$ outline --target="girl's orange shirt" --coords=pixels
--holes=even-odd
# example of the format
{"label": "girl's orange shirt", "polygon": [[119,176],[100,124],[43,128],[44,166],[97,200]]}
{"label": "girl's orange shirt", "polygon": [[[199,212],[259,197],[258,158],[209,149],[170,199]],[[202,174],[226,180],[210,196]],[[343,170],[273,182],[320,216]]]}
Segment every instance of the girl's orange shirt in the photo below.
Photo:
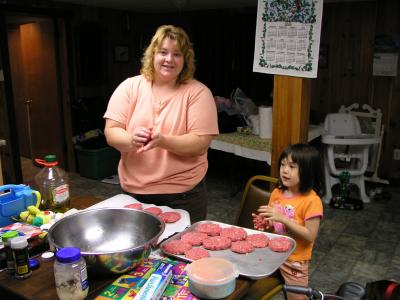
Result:
{"label": "girl's orange shirt", "polygon": [[[269,205],[278,208],[280,212],[301,226],[305,226],[305,221],[315,217],[322,218],[323,214],[323,205],[319,196],[312,190],[308,193],[304,195],[298,195],[289,198],[284,196],[282,190],[275,188],[272,193],[269,201]],[[314,243],[306,242],[300,239],[294,238],[296,242],[296,248],[289,257],[288,259],[292,261],[299,261],[310,260]],[[284,225],[280,223],[275,223],[274,225],[275,233],[285,235],[289,235]]]}

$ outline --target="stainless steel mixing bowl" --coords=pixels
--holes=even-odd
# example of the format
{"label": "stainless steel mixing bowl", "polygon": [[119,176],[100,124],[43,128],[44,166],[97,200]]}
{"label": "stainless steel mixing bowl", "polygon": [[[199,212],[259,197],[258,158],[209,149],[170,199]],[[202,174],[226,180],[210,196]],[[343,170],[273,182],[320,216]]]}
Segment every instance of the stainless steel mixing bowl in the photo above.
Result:
{"label": "stainless steel mixing bowl", "polygon": [[165,223],[153,215],[144,211],[122,208],[102,208],[98,209],[86,210],[67,216],[55,223],[50,229],[48,235],[50,246],[54,248],[59,249],[66,247],[78,247],[85,258],[88,266],[88,270],[103,273],[121,274],[131,270],[145,258],[148,257],[151,251],[151,246],[155,244],[158,238],[163,232],[165,228]]}

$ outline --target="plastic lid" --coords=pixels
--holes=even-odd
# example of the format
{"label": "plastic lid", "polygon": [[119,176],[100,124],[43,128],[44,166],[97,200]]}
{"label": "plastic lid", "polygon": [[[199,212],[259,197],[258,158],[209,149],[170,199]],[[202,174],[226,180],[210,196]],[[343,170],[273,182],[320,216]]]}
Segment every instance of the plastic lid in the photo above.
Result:
{"label": "plastic lid", "polygon": [[10,241],[10,244],[12,249],[22,249],[28,246],[27,236],[19,236],[14,238],[13,237]]}
{"label": "plastic lid", "polygon": [[75,247],[67,247],[61,249],[56,252],[56,256],[57,260],[61,262],[68,263],[76,261],[80,259],[81,257],[80,249]]}
{"label": "plastic lid", "polygon": [[4,242],[7,242],[9,239],[17,237],[19,235],[17,231],[13,230],[9,231],[8,231],[4,233],[1,237]]}
{"label": "plastic lid", "polygon": [[188,266],[187,271],[189,278],[193,281],[199,283],[212,285],[215,284],[224,284],[234,279],[239,276],[236,265],[228,260],[222,258],[212,257],[206,257],[194,261]]}
{"label": "plastic lid", "polygon": [[50,251],[47,251],[41,254],[41,258],[45,261],[49,261],[53,259],[54,257],[54,253]]}
{"label": "plastic lid", "polygon": [[57,161],[56,156],[57,155],[52,154],[50,155],[46,155],[44,158],[46,162],[55,162]]}
{"label": "plastic lid", "polygon": [[33,270],[38,268],[40,264],[39,260],[38,260],[34,258],[29,258],[29,265],[31,270]]}

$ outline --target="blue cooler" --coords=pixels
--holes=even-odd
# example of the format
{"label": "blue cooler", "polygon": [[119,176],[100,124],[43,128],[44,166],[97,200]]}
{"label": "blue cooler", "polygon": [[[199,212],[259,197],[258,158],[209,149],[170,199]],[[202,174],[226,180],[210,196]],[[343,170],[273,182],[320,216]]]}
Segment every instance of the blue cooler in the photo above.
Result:
{"label": "blue cooler", "polygon": [[29,186],[21,184],[22,185],[6,185],[0,186],[0,227],[8,225],[15,222],[10,218],[14,216],[19,217],[20,212],[27,210],[27,206],[33,205],[39,208],[41,197],[39,192],[32,190]]}

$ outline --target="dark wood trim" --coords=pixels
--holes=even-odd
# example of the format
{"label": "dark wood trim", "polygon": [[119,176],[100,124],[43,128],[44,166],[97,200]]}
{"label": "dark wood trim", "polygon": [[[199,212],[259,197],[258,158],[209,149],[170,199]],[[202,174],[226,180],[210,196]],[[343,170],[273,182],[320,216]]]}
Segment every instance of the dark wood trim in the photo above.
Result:
{"label": "dark wood trim", "polygon": [[12,87],[11,72],[10,65],[8,57],[9,57],[6,22],[5,14],[1,11],[0,16],[0,45],[4,45],[0,47],[1,55],[1,61],[4,78],[4,93],[5,97],[4,102],[4,111],[7,115],[4,122],[8,128],[4,128],[6,136],[5,138],[7,142],[6,151],[5,151],[9,158],[3,161],[3,171],[6,176],[4,178],[5,183],[17,183],[22,182],[22,172],[21,168],[19,147],[17,131],[16,113],[13,100],[14,98]]}

